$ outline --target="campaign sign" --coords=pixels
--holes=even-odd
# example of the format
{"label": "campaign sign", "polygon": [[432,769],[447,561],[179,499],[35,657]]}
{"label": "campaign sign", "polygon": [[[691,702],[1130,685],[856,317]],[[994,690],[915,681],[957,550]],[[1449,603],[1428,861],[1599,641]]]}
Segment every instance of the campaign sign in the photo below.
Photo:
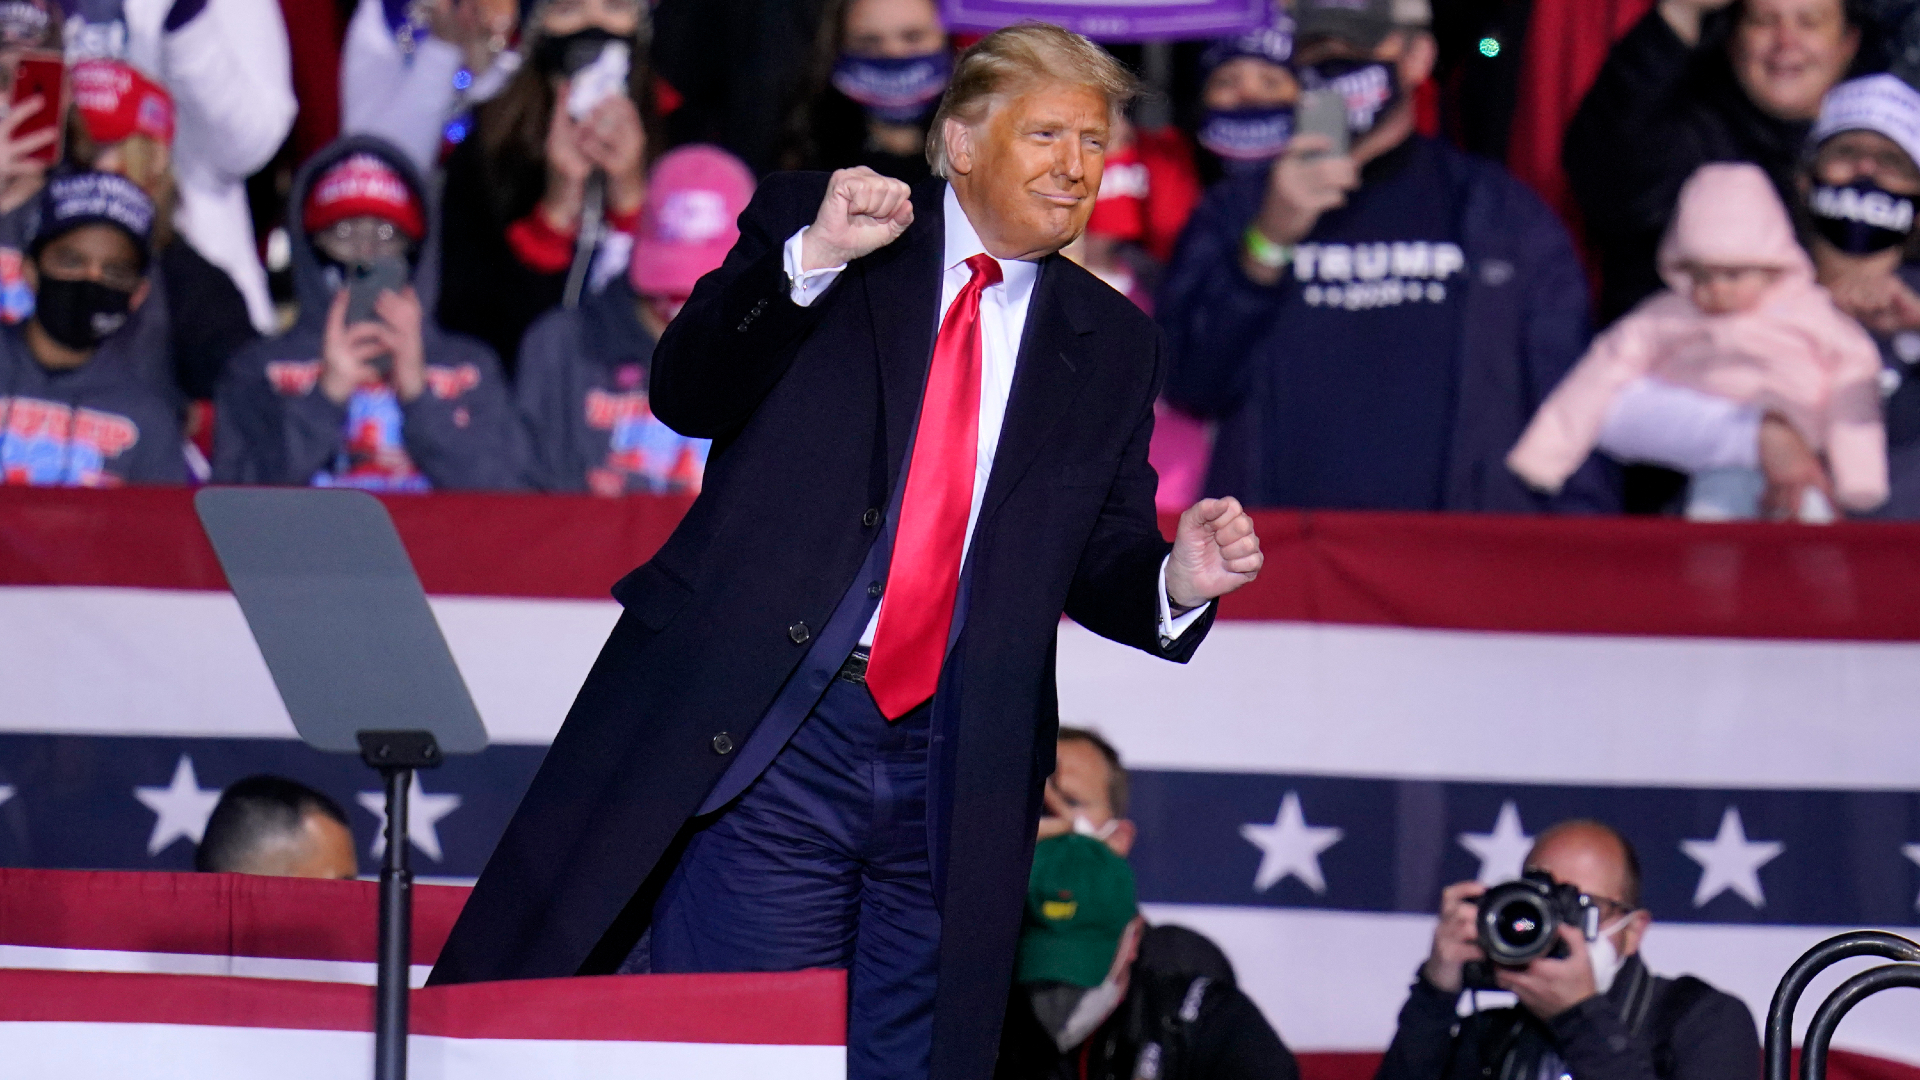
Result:
{"label": "campaign sign", "polygon": [[1021,0],[944,0],[943,7],[948,25],[956,30],[989,31],[1024,21],[1051,22],[1096,40],[1114,42],[1185,39],[1215,37],[1255,29],[1269,17],[1269,0]]}

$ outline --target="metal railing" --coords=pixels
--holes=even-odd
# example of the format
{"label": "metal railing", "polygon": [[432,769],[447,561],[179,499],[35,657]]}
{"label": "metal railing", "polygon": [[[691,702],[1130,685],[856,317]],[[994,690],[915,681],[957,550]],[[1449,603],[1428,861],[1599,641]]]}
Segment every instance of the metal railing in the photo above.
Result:
{"label": "metal railing", "polygon": [[1792,1080],[1792,1032],[1795,1007],[1810,982],[1822,971],[1841,960],[1861,956],[1875,956],[1896,962],[1869,969],[1852,977],[1827,997],[1816,1011],[1803,1044],[1800,1080],[1824,1080],[1829,1045],[1840,1020],[1858,1003],[1876,992],[1898,986],[1920,987],[1920,944],[1899,935],[1880,931],[1854,931],[1833,937],[1809,949],[1789,968],[1776,989],[1765,1024],[1765,1080]]}

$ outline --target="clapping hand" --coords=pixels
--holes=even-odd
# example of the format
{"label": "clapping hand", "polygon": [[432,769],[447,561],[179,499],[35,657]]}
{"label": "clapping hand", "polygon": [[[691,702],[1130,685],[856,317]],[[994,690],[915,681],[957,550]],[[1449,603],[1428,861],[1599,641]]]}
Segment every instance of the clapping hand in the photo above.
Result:
{"label": "clapping hand", "polygon": [[864,166],[834,172],[814,223],[807,229],[802,242],[802,271],[839,266],[888,245],[903,234],[914,219],[910,188],[905,182],[885,177]]}
{"label": "clapping hand", "polygon": [[1182,514],[1166,572],[1168,598],[1177,608],[1190,609],[1231,592],[1256,578],[1264,559],[1252,520],[1235,498],[1202,500]]}

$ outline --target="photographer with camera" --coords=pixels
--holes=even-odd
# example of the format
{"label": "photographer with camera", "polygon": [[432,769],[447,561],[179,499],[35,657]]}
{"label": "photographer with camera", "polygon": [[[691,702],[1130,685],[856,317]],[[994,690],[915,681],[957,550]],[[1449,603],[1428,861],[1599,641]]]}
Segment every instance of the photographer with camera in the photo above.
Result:
{"label": "photographer with camera", "polygon": [[[1535,840],[1523,880],[1489,888],[1472,881],[1445,888],[1432,952],[1419,971],[1375,1080],[1533,1080],[1538,1077],[1602,1080],[1750,1080],[1760,1072],[1760,1052],[1753,1020],[1744,1003],[1692,976],[1670,979],[1651,975],[1638,950],[1652,917],[1639,906],[1640,868],[1634,849],[1615,829],[1597,821],[1573,820],[1552,827]],[[1520,1006],[1460,1014],[1456,1007],[1463,990],[1510,990]]]}

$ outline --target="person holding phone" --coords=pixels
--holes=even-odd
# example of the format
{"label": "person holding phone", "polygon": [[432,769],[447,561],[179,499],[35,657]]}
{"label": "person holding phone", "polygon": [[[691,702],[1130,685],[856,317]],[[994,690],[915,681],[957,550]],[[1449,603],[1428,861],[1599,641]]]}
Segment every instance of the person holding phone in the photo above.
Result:
{"label": "person holding phone", "polygon": [[428,235],[425,187],[400,150],[371,136],[338,139],[304,167],[290,195],[288,232],[294,237],[294,272],[301,312],[292,329],[244,349],[230,364],[217,393],[214,478],[217,482],[350,486],[379,491],[516,488],[522,484],[522,438],[497,360],[483,343],[444,331],[428,317],[412,279]]}
{"label": "person holding phone", "polygon": [[[520,338],[538,315],[562,302],[571,279],[583,278],[587,291],[596,291],[625,268],[644,193],[648,148],[659,144],[648,130],[652,85],[648,56],[650,30],[647,6],[639,0],[546,0],[533,6],[522,32],[523,64],[500,95],[476,108],[473,129],[448,158],[443,206],[448,225],[441,265],[440,319],[447,328],[476,336],[493,348],[513,374]],[[625,78],[616,83],[607,77],[616,67],[624,49]],[[597,199],[600,215],[592,219],[589,204]],[[599,235],[580,239],[583,227]]]}
{"label": "person holding phone", "polygon": [[23,0],[0,5],[0,176],[0,325],[13,325],[25,320],[32,311],[32,290],[25,277],[23,253],[35,227],[34,202],[44,186],[48,164],[57,158],[58,131],[45,128],[45,116],[59,107],[16,79],[22,59],[38,54],[59,59],[61,8],[51,0]]}
{"label": "person holding phone", "polygon": [[293,91],[289,39],[280,4],[199,0],[87,0],[63,3],[62,41],[69,66],[93,59],[117,60],[133,65],[164,86],[176,102],[181,123],[173,150],[179,210],[176,219],[181,232],[207,260],[229,275],[247,303],[252,323],[264,333],[277,324],[247,197],[246,182],[276,155],[291,130],[298,107]]}
{"label": "person holding phone", "polygon": [[1293,7],[1298,42],[1292,61],[1306,94],[1343,98],[1345,131],[1302,131],[1267,169],[1218,184],[1197,209],[1175,257],[1156,309],[1173,353],[1166,398],[1219,427],[1203,492],[1268,507],[1529,512],[1557,508],[1611,511],[1617,504],[1609,477],[1595,461],[1581,467],[1554,500],[1532,493],[1501,464],[1528,417],[1586,347],[1585,275],[1563,226],[1542,202],[1502,168],[1415,132],[1413,98],[1433,70],[1437,48],[1422,19],[1404,22],[1407,5],[1396,0],[1302,0]]}
{"label": "person holding phone", "polygon": [[147,300],[153,204],[137,186],[119,176],[85,171],[56,174],[43,191],[38,208],[39,224],[27,247],[26,278],[37,296],[33,316],[25,323],[0,329],[0,483],[45,486],[115,487],[130,484],[181,484],[188,476],[174,401],[143,372],[140,357],[126,350],[107,350]]}
{"label": "person holding phone", "polygon": [[[114,60],[87,60],[71,68],[72,106],[68,157],[77,164],[132,180],[156,204],[149,298],[115,346],[136,349],[155,362],[154,377],[196,403],[209,400],[229,358],[257,337],[244,298],[229,276],[200,253],[176,228],[177,186],[171,163],[177,117],[170,93],[133,66]],[[205,420],[199,407],[190,407],[189,434],[194,437]]]}
{"label": "person holding phone", "polygon": [[668,152],[654,168],[628,275],[575,308],[551,310],[533,325],[521,347],[522,365],[515,384],[516,399],[529,435],[531,484],[539,490],[617,496],[633,493],[697,493],[701,488],[710,441],[680,435],[652,414],[648,376],[657,341],[691,295],[699,278],[719,268],[739,235],[736,221],[755,191],[755,178],[741,161],[716,146],[697,144]]}

